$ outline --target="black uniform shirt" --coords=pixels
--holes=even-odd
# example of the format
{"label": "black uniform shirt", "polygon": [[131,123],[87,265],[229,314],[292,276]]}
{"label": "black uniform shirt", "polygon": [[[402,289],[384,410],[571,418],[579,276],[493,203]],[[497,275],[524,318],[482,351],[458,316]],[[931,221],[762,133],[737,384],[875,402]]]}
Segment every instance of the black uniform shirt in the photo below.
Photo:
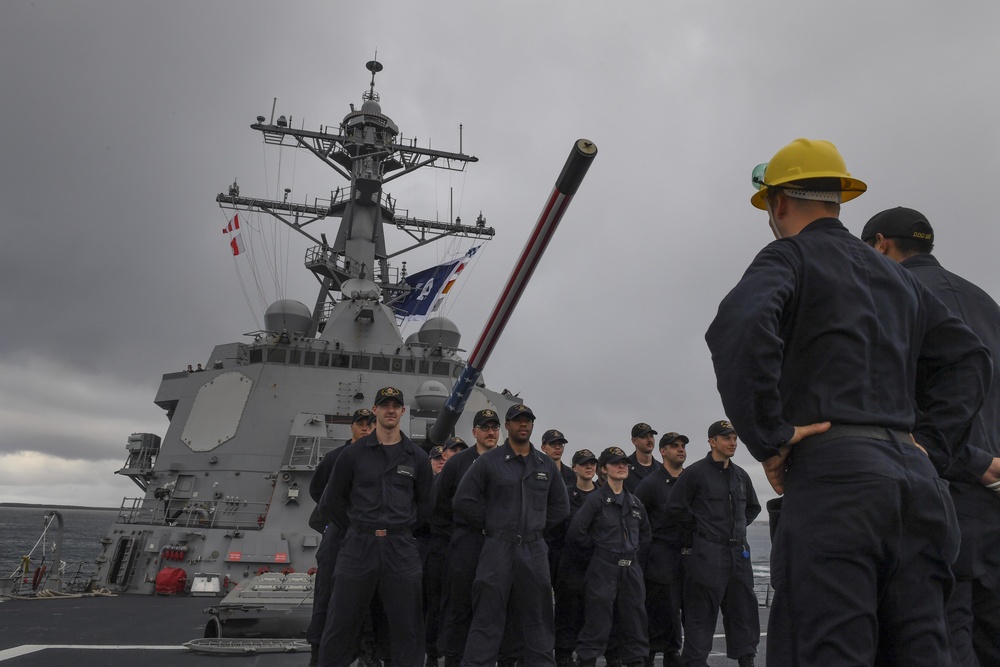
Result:
{"label": "black uniform shirt", "polygon": [[[332,473],[337,459],[346,446],[352,443],[349,439],[341,446],[327,452],[316,467],[312,478],[310,482],[309,491],[310,497],[318,504],[314,511],[319,514],[323,523],[330,523],[331,517],[323,517],[321,513],[321,499]],[[312,516],[310,520],[312,526]]]}
{"label": "black uniform shirt", "polygon": [[428,519],[433,503],[433,472],[426,454],[407,437],[401,434],[401,441],[387,448],[378,442],[376,432],[367,436],[343,448],[321,500],[321,512],[340,528],[346,529],[350,523],[381,528],[414,528]]}
{"label": "black uniform shirt", "polygon": [[940,450],[945,459],[967,439],[971,423],[989,387],[991,372],[989,354],[974,334],[906,270],[854,237],[835,217],[813,221],[795,236],[771,242],[759,253],[736,286],[721,302],[717,316],[706,334],[725,411],[753,456],[761,461],[775,455],[794,433],[794,426],[830,421],[836,424],[871,424],[912,432],[918,443]]}
{"label": "black uniform shirt", "polygon": [[554,463],[548,456],[531,446],[526,456],[517,455],[506,440],[503,444],[479,457],[461,479],[453,501],[455,523],[464,521],[473,528],[507,532],[523,535],[553,527],[565,519],[569,511],[567,489]]}
{"label": "black uniform shirt", "polygon": [[456,527],[452,504],[455,493],[462,478],[471,466],[480,455],[477,448],[474,446],[459,452],[450,457],[437,477],[434,507],[430,521],[431,533],[436,536],[443,537],[450,537]]}
{"label": "black uniform shirt", "polygon": [[562,478],[568,488],[575,486],[577,477],[571,466],[569,466],[564,463],[560,462],[559,471]]}
{"label": "black uniform shirt", "polygon": [[573,518],[567,533],[567,543],[583,548],[592,547],[612,552],[636,554],[650,542],[650,526],[646,511],[641,502],[626,489],[616,495],[608,485],[588,496],[580,509]]}
{"label": "black uniform shirt", "polygon": [[705,459],[697,461],[686,468],[684,473],[678,477],[668,502],[668,515],[680,524],[696,534],[715,542],[734,539],[745,543],[746,527],[759,515],[761,508],[749,476],[745,471],[730,460],[728,466],[714,460],[710,451]]}
{"label": "black uniform shirt", "polygon": [[654,541],[662,541],[679,548],[690,543],[684,536],[684,529],[668,514],[668,505],[671,493],[676,487],[677,477],[673,477],[662,465],[658,470],[646,477],[639,485],[634,495],[642,502],[647,511]]}
{"label": "black uniform shirt", "polygon": [[348,439],[343,445],[327,452],[321,460],[314,470],[314,475],[310,482],[309,493],[311,498],[317,503],[319,503],[335,465],[337,459],[344,448],[352,442]]}
{"label": "black uniform shirt", "polygon": [[634,494],[640,482],[657,469],[662,467],[662,463],[653,458],[651,465],[647,466],[641,465],[638,460],[637,453],[634,451],[627,459],[629,467],[629,475],[624,481],[624,487]]}
{"label": "black uniform shirt", "polygon": [[975,333],[988,348],[994,361],[991,386],[981,409],[975,419],[967,446],[959,451],[945,475],[949,480],[979,484],[983,474],[990,465],[994,457],[1000,456],[1000,306],[984,291],[973,283],[944,269],[933,255],[921,254],[906,259],[900,264],[908,269],[936,296]]}

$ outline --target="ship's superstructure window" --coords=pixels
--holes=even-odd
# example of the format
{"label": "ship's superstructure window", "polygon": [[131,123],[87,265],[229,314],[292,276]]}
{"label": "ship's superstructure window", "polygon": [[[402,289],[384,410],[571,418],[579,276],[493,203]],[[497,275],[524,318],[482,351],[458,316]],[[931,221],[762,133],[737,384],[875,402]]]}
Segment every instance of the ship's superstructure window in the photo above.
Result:
{"label": "ship's superstructure window", "polygon": [[259,363],[263,361],[274,364],[301,365],[310,367],[337,368],[347,368],[380,372],[432,375],[451,377],[459,377],[463,367],[462,362],[451,359],[416,359],[411,356],[391,356],[384,354],[371,355],[362,353],[317,352],[312,350],[294,350],[261,347],[251,349],[246,357],[250,363]]}

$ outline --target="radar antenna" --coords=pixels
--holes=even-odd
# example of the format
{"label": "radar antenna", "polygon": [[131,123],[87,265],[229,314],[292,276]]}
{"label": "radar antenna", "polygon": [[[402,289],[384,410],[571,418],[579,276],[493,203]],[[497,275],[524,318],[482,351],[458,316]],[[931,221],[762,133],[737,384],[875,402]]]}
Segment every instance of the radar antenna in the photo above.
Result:
{"label": "radar antenna", "polygon": [[366,101],[370,100],[377,102],[379,101],[379,96],[374,90],[375,74],[383,70],[383,65],[377,61],[377,49],[375,55],[376,60],[369,61],[366,63],[366,67],[372,74],[369,91],[362,94],[362,99]]}

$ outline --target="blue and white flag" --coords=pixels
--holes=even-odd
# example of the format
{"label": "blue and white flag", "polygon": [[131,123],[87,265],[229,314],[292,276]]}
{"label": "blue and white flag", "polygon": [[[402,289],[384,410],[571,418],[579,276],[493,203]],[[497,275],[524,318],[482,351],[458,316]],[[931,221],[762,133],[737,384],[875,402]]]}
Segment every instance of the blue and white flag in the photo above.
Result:
{"label": "blue and white flag", "polygon": [[394,306],[396,316],[404,322],[425,320],[434,315],[441,305],[444,297],[463,269],[468,261],[476,252],[479,246],[470,249],[462,258],[433,267],[408,276],[403,281],[412,288],[404,300]]}

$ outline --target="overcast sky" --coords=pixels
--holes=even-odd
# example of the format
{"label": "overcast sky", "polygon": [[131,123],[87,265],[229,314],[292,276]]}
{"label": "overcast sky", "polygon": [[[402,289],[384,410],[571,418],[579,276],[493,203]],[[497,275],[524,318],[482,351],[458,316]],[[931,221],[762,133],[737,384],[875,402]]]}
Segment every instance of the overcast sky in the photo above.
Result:
{"label": "overcast sky", "polygon": [[[397,2],[70,2],[6,0],[0,4],[0,229],[0,307],[5,331],[0,351],[0,501],[116,506],[138,489],[113,474],[124,462],[130,432],[166,433],[167,419],[152,402],[162,375],[208,359],[214,346],[262,327],[262,308],[248,257],[233,258],[220,229],[227,219],[213,199],[237,177],[244,195],[271,196],[288,186],[296,202],[323,195],[344,182],[308,154],[266,149],[249,124],[273,107],[300,126],[337,125],[369,84],[364,64],[377,51],[385,69],[375,82],[384,112],[420,144],[455,152],[463,124],[463,150],[481,159],[462,175],[427,168],[386,188],[412,216],[447,219],[450,207],[469,224],[481,210],[498,232],[465,273],[447,314],[463,332],[462,348],[471,349],[575,139],[595,141],[600,151],[485,370],[489,386],[518,392],[538,415],[537,431],[557,427],[569,436],[569,450],[629,444],[629,429],[638,420],[691,436],[690,461],[705,455],[707,424],[723,417],[704,335],[721,299],[771,237],[764,214],[749,206],[751,169],[798,136],[833,140],[869,193],[843,207],[842,220],[856,234],[875,212],[901,204],[922,210],[936,227],[938,258],[994,295],[1000,294],[994,202],[1000,168],[997,71],[1000,4],[984,1],[922,7],[909,2]],[[254,252],[265,303],[279,296],[313,304],[317,282],[300,266],[307,241],[274,232],[270,271],[260,245]],[[411,273],[468,248],[444,244],[406,257]],[[757,463],[741,448],[735,460],[751,471],[762,500],[772,495]],[[389,230],[390,251],[403,247],[407,237]]]}

